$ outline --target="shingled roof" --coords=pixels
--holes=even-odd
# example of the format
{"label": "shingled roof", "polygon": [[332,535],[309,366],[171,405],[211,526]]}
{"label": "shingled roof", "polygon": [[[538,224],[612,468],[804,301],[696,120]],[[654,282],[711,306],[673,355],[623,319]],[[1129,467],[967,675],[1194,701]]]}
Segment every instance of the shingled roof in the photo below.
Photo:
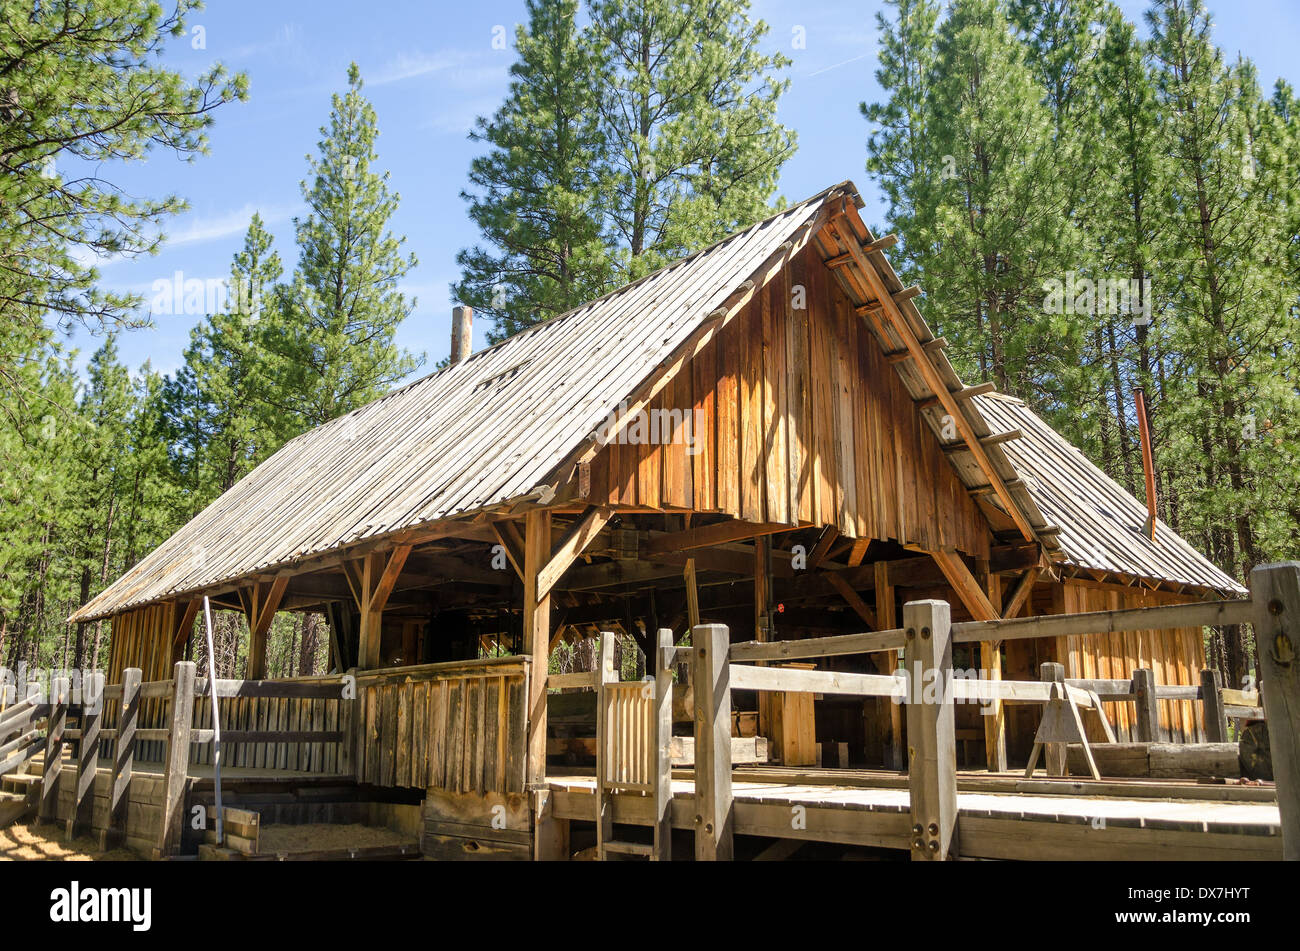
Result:
{"label": "shingled roof", "polygon": [[[250,576],[293,566],[314,557],[479,511],[548,497],[607,414],[649,382],[670,373],[705,326],[771,277],[774,263],[808,242],[836,203],[862,201],[847,181],[625,287],[450,365],[290,441],[70,618],[74,621],[92,620],[165,599],[212,590]],[[1048,433],[1033,444],[1047,443],[1054,457],[1068,449],[1089,472],[1078,488],[1068,483],[1080,474],[993,444],[986,450],[992,468],[1009,481],[1030,473],[1010,496],[1016,520],[1034,533],[1057,522],[1067,558],[1083,567],[1105,562],[1108,570],[1229,590],[1241,589],[1162,525],[1178,555],[1159,558],[1134,546],[1126,534],[1137,502],[1022,406],[1015,412],[1005,400],[963,400],[966,415],[979,436],[993,431],[1007,415],[1027,414]],[[941,348],[924,351],[929,376],[952,388],[962,387]],[[902,286],[882,253],[870,253],[871,265],[891,294]],[[922,342],[934,339],[909,298],[903,308]],[[918,399],[926,392],[913,382],[916,369],[899,362],[898,371]],[[1062,501],[1096,490],[1101,479],[1104,499],[1093,505]],[[969,488],[978,488],[978,477],[954,459],[953,465]],[[1099,555],[1083,543],[1092,538],[1125,544],[1101,544]],[[1049,550],[1059,547],[1053,534],[1038,538]]]}

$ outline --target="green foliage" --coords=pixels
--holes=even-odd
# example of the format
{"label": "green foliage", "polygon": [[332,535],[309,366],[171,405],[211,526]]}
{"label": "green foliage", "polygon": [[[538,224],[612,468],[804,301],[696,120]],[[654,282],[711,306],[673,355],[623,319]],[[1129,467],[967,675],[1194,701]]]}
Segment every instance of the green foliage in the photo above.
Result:
{"label": "green foliage", "polygon": [[776,121],[776,107],[789,82],[781,76],[789,60],[759,49],[768,27],[749,18],[749,0],[596,0],[588,6],[590,22],[582,31],[575,26],[576,2],[530,2],[529,23],[516,34],[518,57],[508,98],[491,120],[481,120],[475,137],[491,147],[471,165],[470,213],[486,242],[459,254],[462,278],[452,292],[492,320],[494,341],[569,309],[769,215],[779,170],[795,149],[795,135]]}
{"label": "green foliage", "polygon": [[489,144],[489,151],[472,162],[468,180],[479,193],[462,192],[487,245],[462,250],[456,257],[464,275],[452,292],[493,324],[493,342],[533,324],[565,312],[604,293],[612,279],[612,250],[602,230],[607,173],[591,158],[603,153],[605,140],[594,104],[599,94],[598,60],[581,38],[575,22],[577,0],[529,1],[529,23],[516,31],[517,62],[511,68],[512,79],[507,99],[491,119],[480,119],[472,139]]}
{"label": "green foliage", "polygon": [[[1160,514],[1229,573],[1243,579],[1255,563],[1296,557],[1300,507],[1290,503],[1300,489],[1300,375],[1297,371],[1297,245],[1300,174],[1295,95],[1282,82],[1265,98],[1250,62],[1223,63],[1202,0],[1155,0],[1147,16],[1152,39],[1143,42],[1115,4],[1093,0],[952,0],[937,30],[935,5],[921,0],[892,0],[893,18],[881,17],[883,103],[862,106],[873,129],[867,166],[889,199],[888,222],[904,232],[906,268],[927,290],[927,313],[952,340],[964,374],[989,379],[1028,400],[1118,481],[1139,492],[1142,484],[1134,390],[1143,388],[1153,417]],[[1247,668],[1248,646],[1236,637],[1214,640],[1212,660],[1235,681]]]}
{"label": "green foliage", "polygon": [[156,251],[163,238],[157,227],[170,215],[186,207],[178,196],[131,197],[107,179],[116,161],[139,161],[158,148],[188,157],[206,150],[205,130],[217,105],[246,96],[245,76],[230,77],[220,65],[191,80],[157,61],[168,38],[184,34],[186,15],[201,6],[194,0],[179,0],[168,15],[159,4],[128,0],[58,0],[34,4],[25,0],[0,0],[0,213],[5,225],[0,231],[0,385],[22,386],[24,375],[18,365],[50,340],[53,328],[82,324],[95,330],[142,323],[134,313],[140,298],[99,289],[94,259]]}
{"label": "green foliage", "polygon": [[394,344],[395,331],[414,307],[398,286],[416,262],[414,254],[401,254],[405,239],[393,236],[387,226],[400,198],[388,188],[389,174],[373,171],[378,131],[374,109],[362,93],[363,82],[354,63],[348,71],[348,92],[335,95],[328,127],[322,127],[317,156],[308,156],[309,176],[300,186],[310,214],[294,221],[300,260],[289,285],[280,289],[276,308],[268,309],[261,336],[273,382],[268,401],[302,429],[321,424],[370,402],[412,371],[421,362]]}

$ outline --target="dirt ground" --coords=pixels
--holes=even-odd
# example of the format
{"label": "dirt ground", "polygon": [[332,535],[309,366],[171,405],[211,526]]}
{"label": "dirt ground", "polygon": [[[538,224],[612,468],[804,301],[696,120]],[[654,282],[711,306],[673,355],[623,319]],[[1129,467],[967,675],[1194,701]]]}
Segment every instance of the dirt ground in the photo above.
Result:
{"label": "dirt ground", "polygon": [[294,852],[349,848],[362,848],[411,844],[413,839],[384,827],[376,827],[357,824],[322,824],[288,825],[271,824],[261,827],[259,844],[261,853]]}
{"label": "dirt ground", "polygon": [[58,824],[41,825],[15,824],[0,830],[0,861],[141,861],[141,856],[130,850],[121,848],[100,852],[96,840],[86,836],[79,837],[69,842],[65,842],[62,826]]}

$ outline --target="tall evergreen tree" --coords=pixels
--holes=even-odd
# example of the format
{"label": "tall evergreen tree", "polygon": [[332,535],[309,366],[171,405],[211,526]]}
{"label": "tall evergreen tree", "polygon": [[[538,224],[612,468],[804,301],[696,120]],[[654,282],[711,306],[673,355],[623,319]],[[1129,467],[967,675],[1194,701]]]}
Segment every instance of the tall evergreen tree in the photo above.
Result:
{"label": "tall evergreen tree", "polygon": [[176,471],[187,490],[188,510],[192,515],[230,487],[288,437],[283,421],[267,410],[275,380],[266,370],[263,355],[269,335],[278,334],[283,324],[274,313],[282,267],[260,215],[253,214],[242,249],[233,258],[226,309],[203,319],[192,331],[181,369],[164,383],[164,400]]}
{"label": "tall evergreen tree", "polygon": [[929,167],[949,170],[931,197],[935,252],[929,260],[926,289],[944,333],[956,338],[969,375],[994,380],[1002,391],[1038,399],[1040,405],[1053,407],[1069,389],[1077,342],[1072,322],[1044,307],[1043,284],[1064,272],[1069,224],[1061,171],[1055,164],[1052,119],[1039,85],[1026,64],[1023,45],[1012,35],[1000,0],[956,0],[939,30],[931,79],[926,90],[927,138],[932,156]]}
{"label": "tall evergreen tree", "polygon": [[300,184],[309,215],[294,221],[300,260],[290,285],[284,289],[274,313],[275,325],[264,319],[262,337],[277,381],[269,397],[299,431],[325,422],[371,401],[413,370],[420,362],[394,343],[396,329],[414,307],[398,287],[416,261],[414,254],[402,255],[405,238],[395,238],[388,228],[400,196],[388,189],[389,174],[375,172],[377,127],[374,109],[362,93],[362,79],[355,63],[348,70],[348,92],[334,95],[329,125],[322,128],[317,157],[308,156],[309,178]]}
{"label": "tall evergreen tree", "polygon": [[931,241],[936,189],[942,188],[945,178],[956,175],[955,160],[950,163],[935,155],[927,142],[927,92],[933,69],[937,21],[940,9],[939,0],[885,0],[895,11],[893,21],[880,12],[875,17],[880,36],[879,66],[875,78],[888,95],[884,103],[860,103],[860,112],[873,125],[868,144],[867,171],[878,181],[887,201],[886,219],[891,230],[899,236],[903,275],[910,283],[920,279],[933,248]]}
{"label": "tall evergreen tree", "polygon": [[768,25],[749,19],[749,0],[592,0],[589,6],[591,42],[604,58],[602,122],[609,146],[611,221],[622,250],[624,277],[637,277],[688,251],[705,246],[767,215],[781,166],[795,151],[795,134],[776,121],[777,102],[789,84],[780,74],[790,62],[784,56],[759,50]]}
{"label": "tall evergreen tree", "polygon": [[477,192],[461,192],[486,244],[464,249],[456,256],[463,274],[452,293],[494,324],[489,336],[495,341],[531,325],[567,311],[603,293],[612,275],[611,249],[604,235],[602,200],[605,194],[604,138],[599,123],[598,60],[575,26],[577,0],[528,0],[528,26],[519,26],[516,35],[517,56],[507,99],[491,119],[480,119],[471,139],[489,144],[490,150],[472,161],[469,178]]}
{"label": "tall evergreen tree", "polygon": [[[159,4],[132,0],[61,0],[49,3],[0,0],[0,208],[5,226],[0,230],[0,385],[18,385],[17,364],[51,338],[52,326],[101,328],[141,323],[133,312],[141,298],[97,288],[96,256],[132,255],[157,249],[163,239],[155,228],[185,205],[177,196],[131,197],[109,180],[114,161],[140,160],[157,148],[188,157],[206,150],[206,130],[218,105],[246,96],[246,77],[229,77],[220,65],[190,80],[158,59],[168,39],[185,33],[188,14],[202,5],[194,0],[178,0],[169,14]],[[64,174],[84,161],[94,173]]]}

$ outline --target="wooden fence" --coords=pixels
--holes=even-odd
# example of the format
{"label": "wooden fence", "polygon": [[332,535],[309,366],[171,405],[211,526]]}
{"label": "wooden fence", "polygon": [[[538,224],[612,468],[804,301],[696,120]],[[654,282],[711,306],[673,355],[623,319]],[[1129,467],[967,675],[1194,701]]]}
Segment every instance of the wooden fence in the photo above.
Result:
{"label": "wooden fence", "polygon": [[360,782],[378,785],[479,793],[520,793],[524,790],[529,658],[508,657],[475,661],[441,663],[357,673],[358,729],[356,744],[356,778]]}
{"label": "wooden fence", "polygon": [[[1030,702],[1070,706],[1077,720],[1078,708],[1100,711],[1103,700],[1140,702],[1149,731],[1155,723],[1154,704],[1159,699],[1201,699],[1216,729],[1224,730],[1229,707],[1238,716],[1254,715],[1256,699],[1268,712],[1271,750],[1282,825],[1284,858],[1300,860],[1300,562],[1257,567],[1252,574],[1250,600],[1175,605],[1111,612],[951,624],[949,604],[938,600],[905,604],[902,629],[792,641],[730,643],[725,625],[702,625],[693,629],[693,648],[667,648],[664,660],[692,662],[696,720],[695,796],[696,806],[695,858],[732,858],[733,816],[729,747],[731,690],[792,691],[902,699],[905,704],[910,761],[908,773],[913,859],[943,860],[952,853],[957,824],[955,701]],[[1064,681],[1059,664],[1045,665],[1043,681],[979,681],[952,677],[952,644],[1027,638],[1106,635],[1125,631],[1224,625],[1253,623],[1258,647],[1260,686],[1259,696],[1224,690],[1211,676],[1200,687],[1156,688],[1149,671],[1139,671],[1132,681]],[[905,670],[920,675],[910,684],[896,676],[752,666],[764,662],[854,654],[903,648]],[[1051,773],[1065,773],[1065,743],[1049,732],[1045,744]],[[918,688],[923,682],[948,687],[930,692]]]}

